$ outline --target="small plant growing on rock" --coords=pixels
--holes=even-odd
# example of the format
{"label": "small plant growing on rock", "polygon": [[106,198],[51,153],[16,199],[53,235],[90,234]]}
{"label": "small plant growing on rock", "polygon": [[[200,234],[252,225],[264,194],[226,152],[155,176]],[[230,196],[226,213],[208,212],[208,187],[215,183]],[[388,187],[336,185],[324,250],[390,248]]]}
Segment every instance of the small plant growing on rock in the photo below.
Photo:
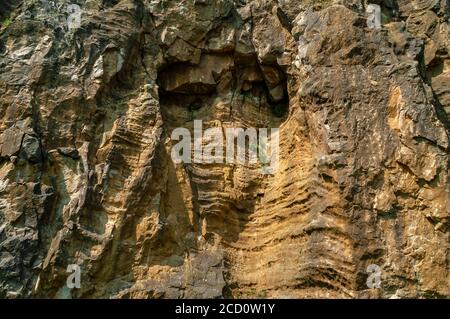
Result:
{"label": "small plant growing on rock", "polygon": [[12,21],[8,18],[5,18],[2,22],[2,28],[5,28],[9,26],[11,22]]}

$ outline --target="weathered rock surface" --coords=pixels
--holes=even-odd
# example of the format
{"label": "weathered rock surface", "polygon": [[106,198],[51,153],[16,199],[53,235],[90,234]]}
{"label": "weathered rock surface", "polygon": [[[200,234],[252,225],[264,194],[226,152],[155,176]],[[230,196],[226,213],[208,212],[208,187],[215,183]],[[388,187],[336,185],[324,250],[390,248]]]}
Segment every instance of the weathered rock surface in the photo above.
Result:
{"label": "weathered rock surface", "polygon": [[[450,298],[449,246],[450,210],[449,152],[450,112],[450,5],[448,0],[405,0],[373,1],[382,7],[382,29],[367,27],[366,1],[174,0],[76,0],[82,11],[80,27],[68,29],[66,0],[57,1],[54,7],[46,0],[8,1],[0,3],[0,183],[0,298],[58,297],[63,298],[219,298],[223,297],[320,298]],[[171,131],[179,126],[193,130],[193,119],[203,119],[203,127],[275,127],[280,129],[280,164],[272,175],[262,175],[259,165],[207,164],[176,164],[171,158]],[[69,289],[66,283],[70,263],[81,266],[81,288]],[[369,289],[367,267],[373,263],[381,268],[381,287]]]}

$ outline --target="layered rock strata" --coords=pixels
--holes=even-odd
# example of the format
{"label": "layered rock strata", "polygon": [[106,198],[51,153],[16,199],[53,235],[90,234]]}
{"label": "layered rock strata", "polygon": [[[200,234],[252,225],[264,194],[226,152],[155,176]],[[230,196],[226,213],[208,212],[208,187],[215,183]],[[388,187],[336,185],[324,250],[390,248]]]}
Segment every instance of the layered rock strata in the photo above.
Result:
{"label": "layered rock strata", "polygon": [[[0,290],[0,298],[412,298],[446,298],[450,297],[449,256],[450,197],[449,164],[450,68],[449,0],[404,0],[372,1],[381,7],[381,28],[368,27],[367,1],[231,0],[78,0],[74,1],[10,0],[0,3]],[[279,128],[279,166],[273,174],[262,174],[261,164],[203,163],[176,163],[171,156],[173,130],[180,127],[193,131],[195,120],[202,120],[203,128]],[[81,288],[71,289],[66,285],[68,264],[81,266]],[[380,288],[368,288],[369,264],[380,268]],[[68,24],[74,13],[66,10],[75,3],[82,10],[79,26]]]}

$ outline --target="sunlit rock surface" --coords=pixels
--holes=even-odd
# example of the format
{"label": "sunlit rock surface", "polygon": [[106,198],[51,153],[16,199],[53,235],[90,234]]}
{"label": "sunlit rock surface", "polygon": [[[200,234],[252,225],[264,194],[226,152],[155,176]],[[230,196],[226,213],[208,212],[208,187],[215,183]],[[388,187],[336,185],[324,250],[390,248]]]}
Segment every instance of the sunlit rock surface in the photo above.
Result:
{"label": "sunlit rock surface", "polygon": [[[450,84],[450,5],[448,0],[405,0],[373,1],[381,7],[381,28],[368,28],[367,1],[257,0],[75,0],[71,1],[7,0],[0,3],[0,239],[0,298],[335,298],[450,298],[449,218],[450,214],[449,148]],[[240,127],[280,128],[280,160],[278,170],[267,176],[258,165],[175,163],[170,156],[174,142],[169,138],[176,127],[193,129],[195,119],[203,121],[203,129]],[[68,264],[81,267],[81,288],[71,290],[66,284]],[[367,266],[376,264],[381,270],[381,287],[369,288]],[[78,4],[81,10],[80,26],[69,25],[74,13],[67,13],[68,4]]]}

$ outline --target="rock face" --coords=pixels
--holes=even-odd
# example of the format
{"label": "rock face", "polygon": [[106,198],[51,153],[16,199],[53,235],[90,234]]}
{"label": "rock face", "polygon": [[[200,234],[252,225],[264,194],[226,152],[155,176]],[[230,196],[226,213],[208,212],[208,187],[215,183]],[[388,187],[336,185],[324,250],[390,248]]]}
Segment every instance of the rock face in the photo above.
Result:
{"label": "rock face", "polygon": [[[0,298],[221,298],[258,297],[279,298],[450,298],[450,257],[449,253],[450,207],[449,153],[450,111],[450,4],[448,0],[400,0],[372,1],[381,6],[381,28],[368,27],[367,1],[255,0],[62,0],[55,3],[41,0],[5,1],[0,4],[0,183]],[[279,128],[279,169],[264,176],[257,165],[175,163],[170,155],[174,141],[170,139],[172,131],[180,126],[193,131],[194,119],[202,119],[204,128],[256,127]],[[82,286],[71,290],[66,283],[68,265],[80,265]],[[80,25],[69,25],[74,15],[66,10],[73,3],[81,9]],[[381,285],[370,288],[370,265],[377,265]]]}

